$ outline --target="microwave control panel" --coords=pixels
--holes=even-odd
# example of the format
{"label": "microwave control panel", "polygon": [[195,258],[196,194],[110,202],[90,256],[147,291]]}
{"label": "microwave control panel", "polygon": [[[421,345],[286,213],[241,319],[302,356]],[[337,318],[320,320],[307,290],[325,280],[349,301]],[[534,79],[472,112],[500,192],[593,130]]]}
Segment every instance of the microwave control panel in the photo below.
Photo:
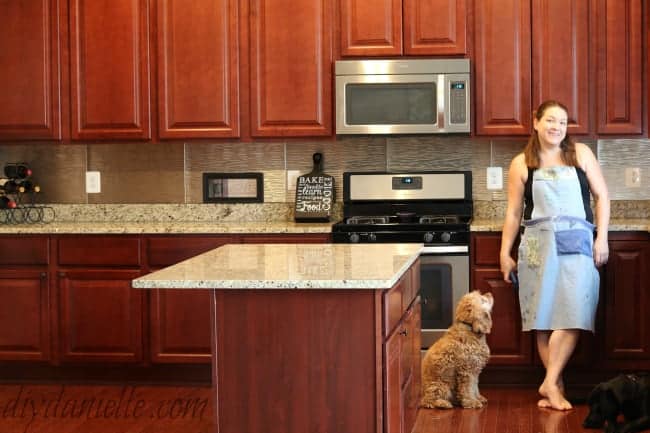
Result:
{"label": "microwave control panel", "polygon": [[466,115],[467,111],[466,102],[466,94],[467,90],[465,81],[450,81],[450,124],[464,124],[467,122]]}

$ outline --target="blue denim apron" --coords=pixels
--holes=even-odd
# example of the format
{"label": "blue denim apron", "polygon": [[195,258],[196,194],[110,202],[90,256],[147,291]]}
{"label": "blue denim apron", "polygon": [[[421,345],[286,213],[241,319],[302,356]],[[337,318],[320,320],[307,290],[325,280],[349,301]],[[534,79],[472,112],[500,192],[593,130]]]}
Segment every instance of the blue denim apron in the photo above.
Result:
{"label": "blue denim apron", "polygon": [[533,172],[532,195],[534,206],[530,220],[522,221],[525,228],[518,251],[519,295],[523,330],[583,329],[593,331],[599,291],[599,275],[593,260],[593,237],[594,225],[586,220],[580,184],[574,167],[557,166],[538,169]]}

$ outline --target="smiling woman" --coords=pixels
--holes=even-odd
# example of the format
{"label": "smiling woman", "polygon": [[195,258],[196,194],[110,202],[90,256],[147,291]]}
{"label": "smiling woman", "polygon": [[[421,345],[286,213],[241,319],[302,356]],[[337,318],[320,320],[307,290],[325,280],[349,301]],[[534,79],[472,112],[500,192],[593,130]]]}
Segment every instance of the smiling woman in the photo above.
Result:
{"label": "smiling woman", "polygon": [[[567,134],[568,109],[558,101],[549,100],[542,103],[535,112],[533,132],[523,152],[514,157],[509,169],[508,200],[500,253],[501,271],[505,281],[512,282],[510,275],[517,267],[519,283],[519,298],[523,331],[535,330],[540,357],[546,369],[546,376],[539,389],[542,398],[537,405],[565,411],[572,407],[564,394],[563,370],[577,343],[580,329],[593,332],[599,292],[599,274],[596,267],[606,263],[608,256],[607,234],[610,210],[607,189],[599,164],[587,145],[573,142]],[[521,233],[517,262],[510,256],[516,237]],[[593,239],[594,217],[590,205],[590,195],[596,203],[596,222],[597,237]]]}

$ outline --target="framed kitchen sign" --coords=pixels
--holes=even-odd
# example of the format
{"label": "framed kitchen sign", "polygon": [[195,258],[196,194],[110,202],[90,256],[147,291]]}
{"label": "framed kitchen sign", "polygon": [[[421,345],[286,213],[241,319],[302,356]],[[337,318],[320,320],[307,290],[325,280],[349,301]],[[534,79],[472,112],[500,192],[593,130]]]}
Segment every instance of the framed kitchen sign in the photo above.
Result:
{"label": "framed kitchen sign", "polygon": [[263,173],[203,173],[203,199],[204,203],[251,203],[264,201],[263,180]]}

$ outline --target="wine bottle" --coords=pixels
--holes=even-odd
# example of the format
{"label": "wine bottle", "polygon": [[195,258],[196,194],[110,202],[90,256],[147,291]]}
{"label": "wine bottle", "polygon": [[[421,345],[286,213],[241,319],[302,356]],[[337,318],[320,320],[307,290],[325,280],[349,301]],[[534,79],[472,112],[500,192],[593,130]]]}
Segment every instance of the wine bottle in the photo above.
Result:
{"label": "wine bottle", "polygon": [[24,189],[23,190],[22,192],[28,193],[32,192],[37,193],[41,190],[40,186],[29,180],[25,180],[21,182],[20,181],[19,186]]}
{"label": "wine bottle", "polygon": [[32,170],[24,163],[10,163],[5,165],[4,170],[5,176],[9,178],[18,179],[23,179],[28,177],[32,174]]}
{"label": "wine bottle", "polygon": [[21,193],[25,192],[25,188],[14,180],[12,179],[0,179],[0,191],[4,191],[5,194],[12,194]]}
{"label": "wine bottle", "polygon": [[13,209],[17,207],[17,205],[15,201],[6,196],[0,196],[0,209]]}

